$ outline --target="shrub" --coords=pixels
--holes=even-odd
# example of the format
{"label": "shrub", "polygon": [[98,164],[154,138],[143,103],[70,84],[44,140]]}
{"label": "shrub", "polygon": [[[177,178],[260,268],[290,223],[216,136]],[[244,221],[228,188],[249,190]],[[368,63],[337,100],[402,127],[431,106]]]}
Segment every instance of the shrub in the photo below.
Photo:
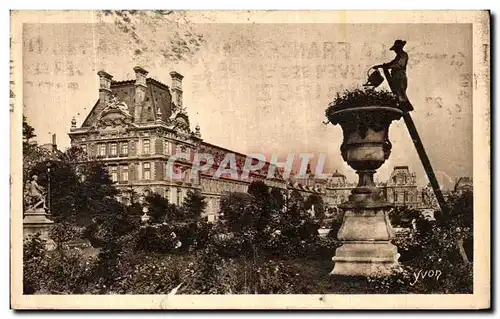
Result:
{"label": "shrub", "polygon": [[138,254],[134,260],[126,259],[128,263],[124,263],[120,278],[117,281],[115,288],[115,293],[132,294],[168,294],[176,287],[182,284],[180,288],[184,288],[191,271],[190,267],[194,264],[195,260],[192,256],[174,256],[150,254]]}
{"label": "shrub", "polygon": [[45,273],[42,262],[46,256],[45,241],[41,239],[40,235],[36,234],[25,239],[23,243],[23,294],[32,294],[41,290],[43,285],[40,279],[44,277]]}
{"label": "shrub", "polygon": [[366,278],[367,288],[367,293],[388,294],[401,294],[408,293],[412,285],[412,268],[410,267],[399,265],[397,265],[392,268],[392,274],[388,276],[370,276]]}
{"label": "shrub", "polygon": [[25,294],[80,294],[90,292],[94,290],[94,281],[93,270],[96,262],[95,258],[87,256],[78,248],[70,248],[72,249],[61,248],[51,251],[45,250],[45,241],[38,236],[28,237],[24,242],[23,269],[23,290]]}
{"label": "shrub", "polygon": [[[385,285],[388,291],[407,291],[413,293],[472,293],[473,287],[473,264],[465,259],[460,250],[461,242],[472,242],[472,211],[473,207],[471,194],[465,194],[449,198],[449,215],[444,215],[435,222],[431,222],[422,217],[417,220],[417,229],[396,237],[393,241],[401,255],[400,261],[404,271],[385,278],[371,278],[372,287],[379,285]],[[425,273],[438,270],[442,273],[439,279],[418,280],[414,285],[406,287],[407,283],[401,277],[409,274],[414,282],[419,272]]]}
{"label": "shrub", "polygon": [[205,198],[200,191],[189,191],[187,194],[185,199],[181,208],[182,216],[183,220],[196,220],[200,218],[205,209],[207,205]]}
{"label": "shrub", "polygon": [[62,244],[73,240],[77,240],[82,238],[83,232],[83,228],[78,226],[73,223],[68,222],[64,221],[60,221],[62,222],[55,223],[52,227],[50,231],[49,237],[54,240],[54,241],[59,248]]}
{"label": "shrub", "polygon": [[182,244],[176,233],[174,231],[174,227],[164,224],[157,224],[155,225],[145,225],[141,227],[135,232],[130,244],[130,245],[134,247],[136,251],[140,251],[154,253],[167,253],[171,252],[177,248],[180,248]]}
{"label": "shrub", "polygon": [[339,213],[335,213],[331,218],[330,227],[330,231],[327,236],[332,238],[337,239],[337,236],[340,229],[342,225],[343,221],[344,213],[342,212],[337,212]]}

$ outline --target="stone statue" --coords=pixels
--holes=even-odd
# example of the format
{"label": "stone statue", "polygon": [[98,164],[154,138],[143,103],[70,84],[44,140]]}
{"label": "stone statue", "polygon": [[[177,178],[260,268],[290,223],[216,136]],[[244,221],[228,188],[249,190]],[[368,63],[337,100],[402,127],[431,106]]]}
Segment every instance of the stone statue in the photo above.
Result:
{"label": "stone statue", "polygon": [[179,114],[187,115],[187,111],[185,107],[177,105],[176,103],[172,103],[171,114],[169,118],[170,120],[174,120]]}
{"label": "stone statue", "polygon": [[45,240],[46,249],[51,250],[55,248],[56,244],[50,237],[50,230],[55,222],[47,218],[49,212],[46,203],[46,198],[44,190],[38,183],[38,175],[33,175],[27,186],[24,194],[27,205],[26,209],[23,213],[23,238],[27,238],[32,235],[39,234],[41,239]]}
{"label": "stone statue", "polygon": [[313,203],[311,207],[309,210],[310,211],[308,211],[311,216],[311,218],[314,218],[315,216],[315,208]]}
{"label": "stone statue", "polygon": [[125,102],[121,101],[119,101],[118,97],[115,93],[111,98],[109,102],[106,104],[106,108],[113,109],[117,109],[127,114],[129,114],[129,110],[128,107]]}
{"label": "stone statue", "polygon": [[44,192],[43,188],[39,185],[37,181],[38,179],[37,175],[33,175],[31,180],[28,186],[27,195],[31,198],[30,203],[31,204],[29,208],[30,209],[35,210],[41,206],[42,206],[43,209],[47,209],[46,204],[46,199],[42,192]]}
{"label": "stone statue", "polygon": [[396,57],[390,62],[379,65],[374,66],[374,68],[382,68],[390,87],[394,94],[398,97],[399,101],[403,107],[405,107],[407,111],[412,111],[413,109],[407,98],[406,91],[408,84],[406,72],[408,61],[409,60],[408,55],[403,49],[407,41],[400,40],[396,40],[390,50],[396,52]]}

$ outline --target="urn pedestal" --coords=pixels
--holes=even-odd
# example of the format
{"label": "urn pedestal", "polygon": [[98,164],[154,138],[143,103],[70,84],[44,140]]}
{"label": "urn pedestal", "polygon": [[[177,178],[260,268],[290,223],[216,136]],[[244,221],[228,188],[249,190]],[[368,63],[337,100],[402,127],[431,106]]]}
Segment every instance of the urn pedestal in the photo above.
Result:
{"label": "urn pedestal", "polygon": [[50,238],[49,233],[55,221],[48,219],[48,215],[44,209],[29,209],[24,213],[23,224],[23,238],[26,238],[31,235],[35,235],[36,233],[40,233],[41,239],[45,240],[47,249],[52,250],[55,246],[54,241]]}
{"label": "urn pedestal", "polygon": [[359,276],[369,276],[386,275],[390,273],[393,266],[397,264],[399,256],[396,246],[390,243],[394,233],[388,217],[388,213],[391,206],[381,195],[381,190],[375,185],[373,177],[376,171],[385,161],[389,157],[392,146],[388,138],[388,131],[391,121],[401,118],[402,112],[398,108],[381,106],[366,106],[362,107],[352,107],[334,111],[329,114],[329,119],[332,124],[339,124],[343,131],[343,142],[341,146],[341,153],[344,160],[354,169],[359,176],[359,181],[357,187],[353,189],[348,201],[343,203],[338,207],[344,211],[343,223],[337,235],[338,239],[344,244],[335,251],[333,275]]}

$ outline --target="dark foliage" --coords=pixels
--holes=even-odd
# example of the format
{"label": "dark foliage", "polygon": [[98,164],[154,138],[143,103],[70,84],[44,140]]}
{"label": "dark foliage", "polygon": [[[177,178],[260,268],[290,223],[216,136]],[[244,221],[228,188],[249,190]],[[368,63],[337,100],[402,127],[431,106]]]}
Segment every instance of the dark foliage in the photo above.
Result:
{"label": "dark foliage", "polygon": [[205,198],[200,191],[188,191],[184,200],[181,210],[182,215],[181,220],[194,220],[199,219],[202,215],[207,205]]}
{"label": "dark foliage", "polygon": [[[309,196],[306,200],[295,190],[287,197],[278,189],[270,189],[261,182],[251,183],[248,193],[227,194],[221,201],[221,223],[210,224],[199,218],[205,206],[203,197],[195,193],[190,194],[180,209],[158,195],[149,196],[145,201],[152,219],[147,223],[141,222],[138,215],[142,213],[142,204],[132,198],[131,205],[126,207],[114,199],[118,193],[101,163],[80,164],[80,150],[74,149],[51,160],[37,163],[32,171],[40,174],[39,183],[47,187],[46,165],[51,164],[51,182],[56,181],[52,190],[59,197],[51,204],[56,221],[50,235],[57,245],[55,250],[47,251],[43,240],[37,235],[24,241],[23,288],[25,294],[102,294],[115,293],[138,294],[165,294],[177,289],[184,294],[246,294],[333,293],[470,293],[472,289],[473,198],[471,193],[450,196],[448,214],[442,214],[433,222],[417,216],[415,211],[402,209],[391,212],[391,221],[404,228],[416,216],[418,229],[397,236],[394,242],[398,247],[401,264],[392,275],[380,278],[354,278],[344,279],[327,275],[333,266],[331,258],[339,244],[335,237],[342,222],[342,213],[329,215],[331,228],[329,237],[318,238],[318,222],[306,210],[314,203],[316,212],[321,205],[319,199]],[[439,281],[423,280],[410,286],[415,272],[439,268],[444,273]],[[92,255],[78,248],[69,248],[64,243],[81,237],[88,239],[92,245]]]}
{"label": "dark foliage", "polygon": [[36,138],[35,130],[27,121],[26,117],[24,115],[23,118],[22,126],[23,130],[22,132],[23,140],[23,146],[27,145],[35,136]]}
{"label": "dark foliage", "polygon": [[50,193],[48,197],[51,214],[56,220],[70,218],[76,218],[85,222],[90,221],[92,217],[103,214],[107,214],[120,208],[120,204],[114,199],[119,193],[112,182],[107,170],[101,162],[92,162],[80,163],[77,155],[78,151],[70,147],[70,149],[56,158],[36,163],[29,173],[29,176],[37,175],[39,184]]}
{"label": "dark foliage", "polygon": [[171,222],[177,219],[179,213],[177,207],[173,204],[169,203],[169,200],[158,194],[154,193],[145,198],[145,202],[148,209],[148,214],[151,218],[151,223],[156,223]]}
{"label": "dark foliage", "polygon": [[[473,239],[472,221],[473,209],[473,198],[471,192],[460,195],[453,195],[448,199],[449,215],[442,215],[435,221],[430,221],[419,216],[416,223],[417,229],[396,237],[394,244],[398,247],[398,251],[401,255],[400,260],[402,266],[391,276],[379,279],[371,278],[368,286],[375,289],[382,288],[381,292],[388,293],[472,293],[473,285],[472,243]],[[431,271],[441,270],[443,276],[438,280],[421,280],[413,285],[409,285],[409,281],[414,282],[415,274],[421,271]]]}
{"label": "dark foliage", "polygon": [[337,93],[333,102],[331,102],[326,110],[326,116],[330,121],[331,113],[344,109],[355,107],[378,106],[385,106],[398,108],[398,101],[395,95],[391,92],[384,90],[375,90],[367,88],[365,89],[361,89],[347,90],[342,93]]}
{"label": "dark foliage", "polygon": [[304,208],[307,210],[311,209],[311,208],[314,204],[315,218],[318,220],[322,220],[325,216],[325,205],[323,200],[322,197],[316,194],[312,194],[307,197],[307,198],[304,204]]}
{"label": "dark foliage", "polygon": [[[291,238],[284,234],[287,227],[298,229],[308,222],[305,214],[295,211],[280,220],[279,226],[284,232],[272,232],[267,243],[253,242],[255,230],[250,227],[239,233],[225,233],[224,224],[193,223],[137,225],[130,231],[122,234],[113,244],[104,246],[97,258],[86,256],[77,250],[64,249],[47,252],[42,241],[37,237],[25,240],[24,281],[24,293],[87,293],[166,294],[176,290],[181,294],[254,294],[353,293],[358,294],[374,293],[378,294],[397,293],[472,293],[472,263],[466,263],[457,251],[457,239],[465,238],[471,234],[467,227],[458,229],[443,219],[432,224],[430,230],[420,228],[396,239],[398,250],[405,257],[391,276],[367,278],[328,276],[332,268],[331,257],[340,243],[331,238],[319,238],[296,231]],[[453,212],[466,215],[471,203],[467,196],[458,196],[449,203]],[[427,270],[441,270],[442,277],[415,281],[415,274]],[[147,237],[146,245],[134,245]],[[301,207],[299,201],[290,207]],[[255,199],[250,196],[247,205]],[[249,248],[252,254],[244,254]]]}

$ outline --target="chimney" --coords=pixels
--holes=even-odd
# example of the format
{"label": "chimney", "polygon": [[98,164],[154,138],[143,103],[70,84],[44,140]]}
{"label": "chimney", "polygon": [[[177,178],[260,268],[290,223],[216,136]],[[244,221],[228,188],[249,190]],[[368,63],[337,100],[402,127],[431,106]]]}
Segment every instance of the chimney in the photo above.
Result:
{"label": "chimney", "polygon": [[57,134],[52,134],[52,151],[54,154],[57,150],[56,135]]}
{"label": "chimney", "polygon": [[99,98],[101,109],[102,110],[108,102],[111,95],[111,81],[113,77],[113,76],[102,70],[97,73],[99,77],[100,81],[99,92]]}
{"label": "chimney", "polygon": [[135,97],[134,104],[135,102],[134,113],[134,122],[139,122],[141,117],[143,104],[145,100],[146,92],[146,77],[149,72],[141,67],[137,66],[133,68],[136,76],[135,85]]}
{"label": "chimney", "polygon": [[70,131],[72,131],[76,129],[77,127],[77,122],[75,117],[73,115],[71,122],[71,126]]}
{"label": "chimney", "polygon": [[178,110],[182,109],[182,96],[183,92],[182,87],[182,82],[183,76],[180,74],[174,71],[173,70],[170,74],[172,81],[171,91],[172,93],[172,100],[175,105],[176,105]]}

